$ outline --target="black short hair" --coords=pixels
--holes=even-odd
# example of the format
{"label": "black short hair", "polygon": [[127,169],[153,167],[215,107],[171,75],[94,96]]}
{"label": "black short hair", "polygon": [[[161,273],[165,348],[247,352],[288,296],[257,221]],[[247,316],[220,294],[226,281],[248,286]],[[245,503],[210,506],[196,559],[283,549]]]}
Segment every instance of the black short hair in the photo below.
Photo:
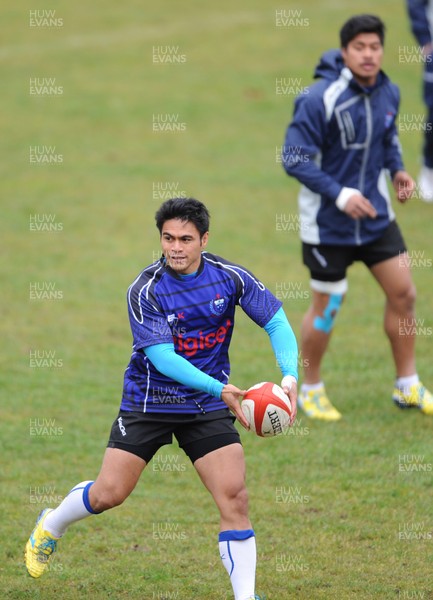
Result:
{"label": "black short hair", "polygon": [[164,223],[168,220],[175,219],[179,219],[185,222],[192,222],[196,227],[200,234],[200,238],[209,230],[210,214],[205,205],[201,202],[193,198],[173,198],[164,202],[155,214],[156,225],[161,235]]}
{"label": "black short hair", "polygon": [[349,43],[358,35],[361,33],[376,33],[379,37],[381,44],[384,45],[385,31],[385,26],[382,20],[377,16],[369,14],[363,14],[361,15],[353,16],[343,25],[340,31],[340,40],[342,48],[346,48]]}

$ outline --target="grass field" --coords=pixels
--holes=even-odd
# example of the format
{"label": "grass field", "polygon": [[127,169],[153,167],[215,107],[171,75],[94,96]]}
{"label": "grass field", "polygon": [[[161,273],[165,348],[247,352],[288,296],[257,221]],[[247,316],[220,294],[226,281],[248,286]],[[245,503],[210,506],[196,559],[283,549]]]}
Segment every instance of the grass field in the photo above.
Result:
{"label": "grass field", "polygon": [[[196,196],[208,205],[212,214],[210,250],[250,268],[275,292],[284,290],[284,307],[296,333],[309,300],[308,274],[301,264],[296,218],[298,185],[287,177],[275,158],[292,112],[294,93],[278,94],[276,79],[285,78],[287,88],[308,85],[319,54],[338,43],[338,28],[353,12],[349,2],[304,0],[293,6],[273,0],[203,2],[139,1],[81,3],[24,1],[1,8],[3,31],[0,58],[3,76],[1,123],[2,250],[1,443],[1,598],[14,599],[231,599],[231,586],[217,553],[218,515],[185,455],[174,445],[161,450],[126,503],[108,514],[77,523],[62,541],[50,572],[37,582],[27,576],[23,563],[23,548],[41,507],[56,505],[76,482],[96,477],[111,423],[116,415],[131,342],[125,299],[126,286],[160,251],[153,216],[161,201],[173,194]],[[357,264],[350,271],[350,288],[323,368],[329,394],[345,418],[337,424],[320,424],[300,415],[290,434],[267,441],[242,432],[247,461],[251,514],[258,542],[257,594],[264,600],[433,598],[432,421],[418,413],[400,413],[390,402],[394,373],[387,341],[382,332],[383,297],[365,269]],[[394,206],[409,246],[417,260],[413,272],[418,291],[418,372],[432,389],[432,206],[415,199],[407,206]],[[402,2],[366,0],[356,11],[375,12],[384,18],[388,27],[384,68],[402,90],[401,123],[422,118],[421,65],[409,59],[415,45]],[[260,380],[280,380],[267,336],[239,313],[232,349],[232,383],[244,388]],[[402,128],[401,138],[408,170],[415,176],[419,167],[422,133],[419,127]]]}

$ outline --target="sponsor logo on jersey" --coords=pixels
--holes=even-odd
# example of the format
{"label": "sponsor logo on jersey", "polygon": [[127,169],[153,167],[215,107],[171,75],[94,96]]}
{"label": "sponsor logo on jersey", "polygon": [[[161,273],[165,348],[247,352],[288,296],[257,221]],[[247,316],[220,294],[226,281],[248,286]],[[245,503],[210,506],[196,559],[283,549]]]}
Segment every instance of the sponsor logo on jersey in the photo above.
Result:
{"label": "sponsor logo on jersey", "polygon": [[216,331],[212,331],[206,334],[202,331],[199,331],[195,337],[184,337],[183,335],[173,336],[174,343],[177,351],[185,354],[186,356],[191,357],[195,355],[197,351],[211,349],[218,344],[223,344],[232,325],[232,320],[227,319],[226,324],[219,327]]}

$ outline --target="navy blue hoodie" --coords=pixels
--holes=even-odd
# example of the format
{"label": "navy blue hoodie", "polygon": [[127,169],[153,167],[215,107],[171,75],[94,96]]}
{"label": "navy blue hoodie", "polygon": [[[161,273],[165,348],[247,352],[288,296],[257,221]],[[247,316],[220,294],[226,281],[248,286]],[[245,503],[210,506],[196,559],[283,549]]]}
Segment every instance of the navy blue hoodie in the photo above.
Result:
{"label": "navy blue hoodie", "polygon": [[[392,178],[397,171],[404,169],[395,122],[398,111],[400,97],[398,89],[382,71],[378,74],[376,84],[370,88],[364,88],[354,79],[350,70],[344,65],[340,50],[330,50],[323,55],[315,71],[315,78],[321,79],[304,90],[295,101],[294,117],[287,129],[282,156],[283,165],[287,173],[303,184],[299,196],[301,240],[311,244],[358,245],[369,243],[380,237],[391,221],[395,219],[388,188],[389,174]],[[337,207],[336,201],[344,188],[353,188],[369,199],[377,211],[376,219],[367,218],[354,220]]]}
{"label": "navy blue hoodie", "polygon": [[407,9],[409,14],[412,31],[420,46],[424,46],[432,42],[431,24],[433,17],[433,2],[430,0],[407,0]]}

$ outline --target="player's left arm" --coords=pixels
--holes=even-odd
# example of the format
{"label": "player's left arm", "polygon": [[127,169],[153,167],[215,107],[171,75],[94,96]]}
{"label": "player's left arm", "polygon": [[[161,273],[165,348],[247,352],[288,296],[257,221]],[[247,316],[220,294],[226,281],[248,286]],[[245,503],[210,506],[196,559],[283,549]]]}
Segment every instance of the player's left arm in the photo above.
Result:
{"label": "player's left arm", "polygon": [[296,338],[282,307],[282,302],[276,298],[264,284],[245,268],[233,265],[238,275],[235,279],[237,286],[237,295],[236,302],[251,319],[268,333],[279,366],[283,376],[281,386],[289,398],[292,408],[291,425],[296,418],[298,369],[297,371],[298,351]]}
{"label": "player's left arm", "polygon": [[281,386],[289,398],[292,408],[290,423],[292,425],[295,421],[297,409],[298,351],[297,341],[292,328],[282,307],[281,306],[264,327],[269,336],[276,359],[283,376]]}

